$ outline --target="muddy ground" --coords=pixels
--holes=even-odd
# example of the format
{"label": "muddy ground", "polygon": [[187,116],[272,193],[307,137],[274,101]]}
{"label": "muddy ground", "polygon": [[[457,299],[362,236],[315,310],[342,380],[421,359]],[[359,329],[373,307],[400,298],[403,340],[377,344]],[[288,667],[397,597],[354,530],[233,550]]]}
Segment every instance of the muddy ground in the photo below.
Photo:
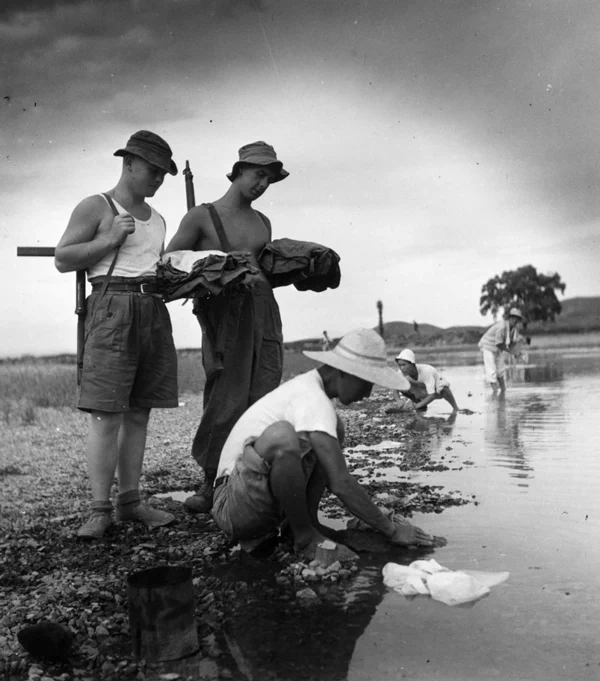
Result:
{"label": "muddy ground", "polygon": [[[188,516],[179,502],[153,495],[172,491],[193,489],[201,479],[188,451],[200,413],[201,398],[187,395],[179,409],[153,412],[142,484],[150,503],[177,515],[177,525],[152,531],[128,525],[115,526],[102,541],[82,543],[74,536],[87,511],[88,489],[84,458],[86,417],[70,410],[39,410],[27,424],[13,421],[0,426],[5,449],[0,460],[0,677],[35,681],[117,679],[271,679],[275,681],[339,679],[340,666],[332,663],[331,651],[340,649],[340,626],[360,631],[370,614],[360,598],[348,598],[358,592],[366,574],[378,581],[373,566],[392,559],[403,563],[402,551],[387,545],[380,536],[348,529],[338,536],[361,553],[359,564],[339,565],[327,572],[299,563],[284,542],[267,555],[252,558],[228,542],[208,516]],[[390,405],[387,395],[377,392],[367,400],[339,410],[346,427],[346,450],[350,469],[364,482],[376,503],[408,518],[415,512],[441,513],[449,506],[477,501],[456,490],[394,480],[389,471],[429,471],[470,464],[452,450],[432,461],[430,446],[433,433],[445,427],[443,420],[423,419],[413,413],[387,415],[384,409]],[[192,659],[151,665],[133,659],[128,614],[126,575],[141,569],[167,564],[192,567],[200,650]],[[28,625],[48,620],[67,626],[74,636],[71,651],[64,660],[30,656],[18,642],[17,633]],[[324,498],[322,508],[342,528],[348,516],[333,497]],[[390,450],[360,452],[360,445],[374,445],[388,441],[397,442]],[[348,634],[348,647],[356,640]]]}

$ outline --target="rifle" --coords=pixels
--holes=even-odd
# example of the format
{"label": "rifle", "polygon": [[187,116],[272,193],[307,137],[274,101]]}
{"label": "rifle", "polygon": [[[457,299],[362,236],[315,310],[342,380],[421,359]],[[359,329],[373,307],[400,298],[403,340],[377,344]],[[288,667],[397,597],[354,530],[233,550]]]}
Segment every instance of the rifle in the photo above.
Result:
{"label": "rifle", "polygon": [[[86,294],[86,274],[85,270],[78,270],[76,273],[76,298],[75,313],[78,317],[77,322],[77,358],[76,362],[77,370],[77,385],[79,386],[81,382],[83,366],[83,356],[85,340],[85,320],[87,311]],[[55,253],[55,247],[24,247],[18,246],[16,256],[54,257]],[[187,206],[188,210],[195,206],[195,197],[193,180],[193,176],[189,165],[189,161],[186,161],[186,167],[183,173],[185,177],[186,196]]]}
{"label": "rifle", "polygon": [[[83,364],[83,351],[85,328],[86,304],[86,283],[85,270],[76,271],[76,300],[75,313],[78,317],[77,324],[77,385],[80,386]],[[55,257],[55,247],[17,247],[17,256]]]}
{"label": "rifle", "polygon": [[186,160],[186,165],[183,171],[185,178],[186,197],[187,209],[188,211],[195,206],[195,195],[193,179],[193,175],[190,168],[189,161]]}

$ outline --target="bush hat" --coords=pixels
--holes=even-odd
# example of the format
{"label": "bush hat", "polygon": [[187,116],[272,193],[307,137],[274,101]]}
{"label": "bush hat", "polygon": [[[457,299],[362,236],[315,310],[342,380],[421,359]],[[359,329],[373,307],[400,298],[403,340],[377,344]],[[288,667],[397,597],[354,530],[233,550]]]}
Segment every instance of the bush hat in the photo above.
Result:
{"label": "bush hat", "polygon": [[407,361],[413,364],[416,364],[416,360],[414,352],[410,349],[406,348],[399,353],[396,357],[396,361],[401,360]]}
{"label": "bush hat", "polygon": [[514,307],[512,308],[511,308],[509,312],[509,316],[512,316],[520,318],[523,322],[527,321],[526,318],[518,308]]}
{"label": "bush hat", "polygon": [[132,135],[129,139],[126,146],[114,152],[114,156],[123,156],[130,154],[140,157],[149,163],[165,171],[172,175],[177,175],[178,171],[177,167],[172,158],[172,150],[165,140],[150,131],[140,130]]}
{"label": "bush hat", "polygon": [[276,177],[270,183],[276,183],[288,177],[289,173],[283,169],[283,163],[277,159],[276,152],[272,146],[263,141],[257,141],[243,146],[238,150],[239,160],[234,164],[231,172],[227,174],[227,178],[232,182],[236,177],[240,164],[247,164],[263,166],[268,166],[276,173]]}
{"label": "bush hat", "polygon": [[371,329],[358,329],[349,332],[343,336],[332,350],[326,351],[304,351],[303,354],[312,359],[367,381],[387,388],[399,390],[410,390],[410,383],[403,375],[388,366],[385,343],[378,333]]}

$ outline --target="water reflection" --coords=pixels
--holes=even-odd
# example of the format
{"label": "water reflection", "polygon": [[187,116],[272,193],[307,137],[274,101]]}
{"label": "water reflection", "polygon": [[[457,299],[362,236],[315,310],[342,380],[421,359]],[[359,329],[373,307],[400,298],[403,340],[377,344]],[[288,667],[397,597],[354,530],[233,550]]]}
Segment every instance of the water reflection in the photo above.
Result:
{"label": "water reflection", "polygon": [[[490,400],[488,409],[485,414],[485,420],[484,441],[487,446],[493,449],[496,455],[495,459],[499,466],[508,467],[511,471],[510,476],[525,481],[532,476],[533,469],[527,459],[527,452],[520,435],[520,428],[521,414],[508,409],[505,396],[494,400]],[[525,482],[520,482],[519,486],[525,488],[529,485]]]}
{"label": "water reflection", "polygon": [[304,681],[345,681],[356,642],[364,632],[387,591],[382,581],[381,570],[387,560],[409,560],[405,550],[400,554],[396,551],[393,557],[385,555],[363,555],[359,571],[350,584],[346,583],[342,586],[316,585],[312,587],[320,599],[313,604],[293,601],[250,599],[241,607],[236,609],[236,618],[229,622],[224,633],[228,646],[240,669],[246,671],[245,676],[254,680],[291,681],[296,679]]}

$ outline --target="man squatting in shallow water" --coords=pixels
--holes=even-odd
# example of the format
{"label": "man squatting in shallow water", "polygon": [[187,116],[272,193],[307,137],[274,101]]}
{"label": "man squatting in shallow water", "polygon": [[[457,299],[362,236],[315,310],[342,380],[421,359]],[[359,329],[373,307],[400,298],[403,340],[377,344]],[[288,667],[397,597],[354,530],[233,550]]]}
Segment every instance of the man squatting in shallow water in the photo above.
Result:
{"label": "man squatting in shallow water", "polygon": [[[332,537],[331,529],[321,523],[318,516],[318,506],[326,487],[339,499],[349,512],[386,537],[393,544],[404,546],[439,546],[445,544],[444,538],[432,536],[402,519],[392,521],[373,503],[365,489],[348,470],[343,452],[343,425],[333,406],[333,397],[345,405],[369,397],[374,383],[394,390],[406,390],[411,386],[405,377],[388,367],[384,341],[373,329],[360,329],[347,333],[331,351],[303,353],[312,359],[322,362],[321,366],[287,381],[251,406],[233,427],[221,454],[214,495],[213,517],[223,532],[233,541],[239,541],[244,550],[253,551],[262,543],[277,535],[284,518],[293,534],[294,550],[309,559],[314,559],[318,544],[326,537]],[[338,545],[338,559],[351,559],[357,556],[347,547]]]}
{"label": "man squatting in shallow water", "polygon": [[194,207],[184,216],[177,232],[167,246],[166,252],[181,250],[219,250],[225,252],[245,252],[260,273],[246,276],[246,289],[194,300],[194,310],[202,330],[202,360],[206,376],[202,417],[192,444],[192,455],[204,472],[204,481],[200,489],[183,503],[188,511],[205,513],[210,511],[213,501],[213,488],[222,449],[233,426],[243,413],[261,397],[279,386],[282,377],[283,357],[282,328],[279,309],[268,280],[258,266],[258,257],[264,246],[272,240],[271,224],[267,217],[252,207],[253,202],[262,196],[270,185],[285,179],[288,175],[272,146],[258,140],[239,149],[239,159],[227,176],[231,183],[225,194],[216,201]]}

